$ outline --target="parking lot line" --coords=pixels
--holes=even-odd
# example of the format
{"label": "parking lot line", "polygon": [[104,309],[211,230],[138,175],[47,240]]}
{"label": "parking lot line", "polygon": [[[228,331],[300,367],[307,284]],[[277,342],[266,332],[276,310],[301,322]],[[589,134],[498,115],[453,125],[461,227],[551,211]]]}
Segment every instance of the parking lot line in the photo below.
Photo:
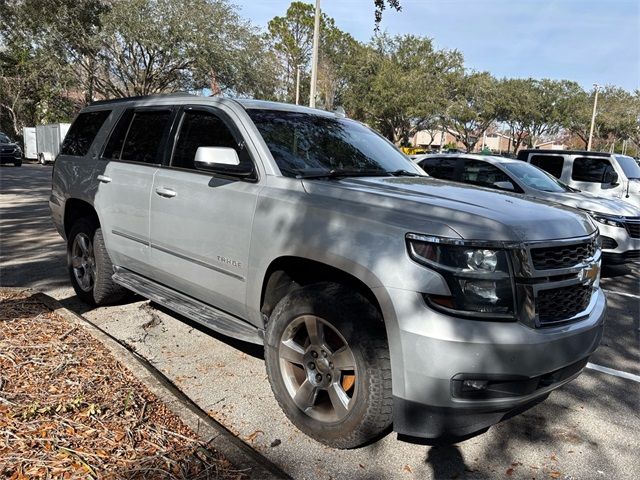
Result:
{"label": "parking lot line", "polygon": [[640,295],[632,294],[621,292],[614,291],[605,289],[603,289],[604,293],[619,295],[627,297],[636,299],[640,299]]}
{"label": "parking lot line", "polygon": [[640,375],[637,375],[617,370],[595,364],[588,362],[586,368],[592,369],[600,372],[619,377],[627,379],[640,383]]}

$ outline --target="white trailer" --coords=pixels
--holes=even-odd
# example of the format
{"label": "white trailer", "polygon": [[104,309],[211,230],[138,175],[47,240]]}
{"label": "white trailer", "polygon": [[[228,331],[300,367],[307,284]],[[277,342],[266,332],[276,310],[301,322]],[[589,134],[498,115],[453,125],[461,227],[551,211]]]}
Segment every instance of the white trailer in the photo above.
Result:
{"label": "white trailer", "polygon": [[37,158],[40,164],[44,165],[48,162],[53,162],[58,154],[62,143],[70,126],[70,123],[56,123],[58,124],[37,125],[36,130]]}
{"label": "white trailer", "polygon": [[25,158],[33,160],[37,159],[36,127],[23,127],[23,135],[24,151],[23,153]]}

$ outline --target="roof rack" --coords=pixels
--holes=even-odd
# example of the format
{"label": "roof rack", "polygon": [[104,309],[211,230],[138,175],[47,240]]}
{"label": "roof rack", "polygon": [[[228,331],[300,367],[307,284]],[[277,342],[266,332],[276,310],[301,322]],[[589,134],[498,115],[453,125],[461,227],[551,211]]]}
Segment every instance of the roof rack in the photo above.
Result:
{"label": "roof rack", "polygon": [[196,96],[192,94],[187,92],[174,92],[176,93],[158,94],[144,95],[140,96],[126,97],[121,98],[100,100],[92,102],[87,106],[92,106],[108,104],[121,103],[140,100],[158,98],[162,98],[179,96]]}

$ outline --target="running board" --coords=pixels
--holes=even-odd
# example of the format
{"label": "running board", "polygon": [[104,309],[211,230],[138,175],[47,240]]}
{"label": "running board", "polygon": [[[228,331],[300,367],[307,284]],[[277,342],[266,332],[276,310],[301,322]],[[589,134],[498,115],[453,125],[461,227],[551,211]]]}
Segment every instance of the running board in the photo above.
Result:
{"label": "running board", "polygon": [[256,344],[263,345],[263,340],[260,330],[254,326],[247,323],[242,320],[193,298],[171,289],[121,267],[115,267],[115,272],[112,278],[114,282],[130,290],[215,331],[233,338]]}

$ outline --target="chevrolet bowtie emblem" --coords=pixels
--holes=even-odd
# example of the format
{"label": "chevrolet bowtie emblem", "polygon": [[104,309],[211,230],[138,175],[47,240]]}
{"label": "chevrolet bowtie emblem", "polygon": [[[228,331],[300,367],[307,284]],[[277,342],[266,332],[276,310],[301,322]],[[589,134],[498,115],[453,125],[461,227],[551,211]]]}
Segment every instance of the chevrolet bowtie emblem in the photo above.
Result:
{"label": "chevrolet bowtie emblem", "polygon": [[579,271],[578,276],[579,280],[589,284],[593,284],[597,280],[600,268],[598,263],[594,263],[586,267]]}

